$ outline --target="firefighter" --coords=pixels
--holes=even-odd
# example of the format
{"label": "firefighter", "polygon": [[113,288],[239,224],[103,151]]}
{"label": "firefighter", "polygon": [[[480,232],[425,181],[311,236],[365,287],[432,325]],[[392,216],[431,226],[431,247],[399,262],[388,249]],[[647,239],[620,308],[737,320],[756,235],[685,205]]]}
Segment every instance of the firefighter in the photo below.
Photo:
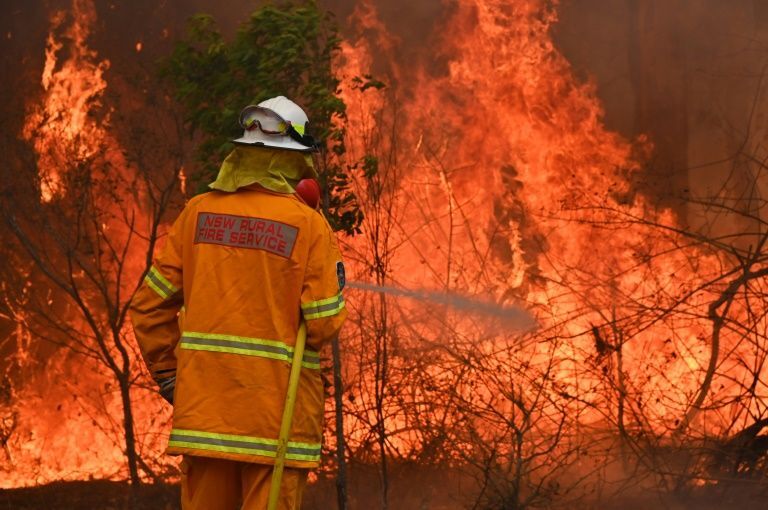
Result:
{"label": "firefighter", "polygon": [[166,242],[131,303],[131,316],[141,353],[164,398],[173,404],[173,424],[167,453],[181,456],[183,510],[265,509],[294,346],[301,320],[307,323],[307,339],[293,421],[286,456],[279,509],[299,509],[308,469],[319,466],[324,402],[318,350],[338,333],[346,315],[343,293],[344,269],[335,237],[325,218],[295,195],[294,189],[301,179],[316,177],[311,154],[315,143],[305,131],[309,119],[301,108],[281,95],[244,109],[239,120],[245,132],[223,163],[210,192],[192,198],[173,225]]}

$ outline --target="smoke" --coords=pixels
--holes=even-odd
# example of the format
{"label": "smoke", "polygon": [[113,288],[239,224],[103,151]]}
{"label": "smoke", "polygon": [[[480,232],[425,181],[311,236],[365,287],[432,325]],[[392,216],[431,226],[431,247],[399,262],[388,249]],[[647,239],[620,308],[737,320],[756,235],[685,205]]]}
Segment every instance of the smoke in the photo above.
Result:
{"label": "smoke", "polygon": [[[447,53],[438,40],[442,29],[456,7],[455,3],[438,0],[419,0],[410,2],[377,0],[362,2],[351,0],[321,0],[320,5],[334,13],[340,23],[341,34],[350,39],[363,35],[370,37],[376,35],[368,32],[369,27],[362,27],[354,13],[363,5],[371,7],[377,13],[377,18],[386,29],[387,34],[397,43],[397,62],[392,62],[384,52],[378,52],[372,55],[373,63],[371,71],[375,74],[390,74],[393,64],[405,72],[425,71],[434,76],[445,74],[447,70],[445,59]],[[408,87],[403,87],[403,93],[408,94]],[[389,76],[378,76],[385,79]],[[407,11],[407,16],[402,15]]]}
{"label": "smoke", "polygon": [[[750,228],[735,214],[718,216],[691,202],[721,195],[733,197],[764,196],[768,189],[755,189],[756,177],[749,159],[763,160],[768,106],[764,75],[768,61],[768,5],[765,1],[743,0],[721,2],[717,0],[687,1],[584,0],[579,2],[563,1],[558,12],[560,20],[553,30],[554,40],[580,77],[593,81],[605,109],[605,125],[628,137],[647,136],[654,149],[639,180],[633,183],[634,189],[646,195],[657,205],[674,209],[681,224],[725,235]],[[742,204],[730,203],[735,209],[750,201],[745,199]]]}
{"label": "smoke", "polygon": [[361,282],[347,282],[347,287],[368,292],[387,294],[394,297],[418,300],[448,307],[457,311],[463,311],[468,313],[500,320],[505,327],[522,332],[528,332],[537,327],[536,320],[528,311],[520,307],[500,305],[496,303],[476,299],[452,293],[446,293],[424,290],[416,290],[387,286],[382,286]]}

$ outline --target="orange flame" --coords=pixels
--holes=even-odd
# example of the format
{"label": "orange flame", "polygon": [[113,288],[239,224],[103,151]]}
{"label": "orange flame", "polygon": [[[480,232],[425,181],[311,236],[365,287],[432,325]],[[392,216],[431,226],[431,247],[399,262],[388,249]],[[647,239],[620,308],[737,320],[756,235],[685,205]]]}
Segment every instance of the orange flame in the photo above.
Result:
{"label": "orange flame", "polygon": [[[350,241],[348,251],[361,278],[369,278],[371,261],[387,248],[398,247],[388,262],[386,280],[405,287],[430,288],[493,296],[498,302],[525,302],[539,315],[542,331],[526,341],[498,338],[486,346],[490,357],[506,367],[512,364],[499,345],[508,345],[553,380],[548,392],[581,423],[604,428],[617,420],[618,399],[627,400],[635,418],[622,417],[654,434],[666,435],[681,423],[701,382],[710,354],[706,339],[712,334],[706,306],[718,292],[706,284],[721,275],[725,257],[690,245],[677,231],[677,220],[670,211],[652,212],[643,196],[633,195],[629,177],[642,169],[633,155],[651,150],[644,136],[632,143],[603,127],[603,112],[592,83],[580,83],[551,40],[550,29],[557,20],[556,4],[535,0],[522,1],[474,0],[459,3],[440,31],[445,36],[433,46],[448,57],[443,72],[413,67],[397,58],[397,42],[384,30],[370,2],[359,3],[354,25],[360,28],[360,36],[343,47],[342,68],[347,79],[342,94],[349,107],[350,147],[357,158],[372,150],[394,184],[387,191],[394,198],[385,218],[371,216],[390,236],[389,241],[364,237]],[[373,67],[374,54],[391,66],[390,91],[359,93],[351,77],[363,75]],[[452,335],[476,339],[475,350],[490,336],[455,316]],[[696,426],[699,433],[717,433],[731,426],[723,414]],[[417,306],[399,307],[402,322],[431,320]],[[403,409],[390,401],[391,430],[413,430],[402,421]],[[365,303],[351,337],[364,334],[366,318],[378,305]],[[721,396],[748,384],[720,378]],[[739,352],[742,336],[734,331],[728,337],[729,352]],[[393,445],[410,443],[409,432],[387,438]],[[371,201],[371,184],[361,181],[358,193]],[[422,340],[439,343],[445,340],[423,332]],[[375,386],[363,376],[362,387]],[[738,353],[727,364],[738,364]],[[382,132],[397,134],[380,139]]]}
{"label": "orange flame", "polygon": [[[91,114],[100,106],[100,100],[106,87],[104,74],[109,67],[109,60],[99,60],[97,53],[88,47],[87,40],[96,17],[94,3],[88,0],[74,0],[71,14],[61,11],[54,13],[51,20],[51,29],[46,44],[44,68],[41,81],[44,96],[42,104],[34,105],[23,130],[23,136],[32,142],[40,157],[41,198],[46,201],[53,199],[59,191],[61,180],[58,169],[72,158],[84,158],[92,155],[95,145],[88,141],[102,138],[105,134]],[[67,58],[62,60],[61,53],[64,48],[68,52]],[[66,47],[59,39],[72,41]],[[71,23],[67,25],[68,16],[72,17]]]}
{"label": "orange flame", "polygon": [[[126,472],[121,420],[122,404],[114,376],[103,363],[66,349],[59,349],[44,359],[30,359],[31,348],[23,328],[17,335],[18,358],[24,386],[17,391],[12,402],[17,428],[5,448],[8,460],[0,470],[0,487],[28,486],[56,481],[93,478],[124,479]],[[112,184],[139,187],[131,177],[133,170],[123,156],[118,143],[110,130],[110,112],[100,112],[107,83],[104,75],[110,64],[87,45],[96,16],[93,0],[73,0],[71,12],[54,12],[46,47],[46,58],[41,80],[43,95],[41,104],[31,107],[22,135],[32,143],[38,155],[41,202],[51,202],[62,195],[67,170],[103,151],[104,168],[94,168],[91,172],[109,172]],[[134,209],[126,211],[102,196],[100,207],[107,209],[100,226],[102,234],[110,237],[111,246],[125,246],[131,242],[133,256],[119,269],[130,277],[115,280],[127,295],[144,267],[143,257],[136,251],[135,230],[148,223],[145,212]],[[161,405],[150,383],[134,385],[131,396],[136,423],[137,448],[144,457],[159,458],[166,439],[169,410]],[[95,342],[85,324],[80,324],[82,343]],[[140,356],[132,340],[131,363],[138,363]],[[77,313],[73,311],[69,320],[77,327]],[[137,373],[140,382],[148,377],[146,373]],[[137,226],[128,225],[125,218],[135,220]],[[141,188],[125,191],[141,194]],[[23,317],[16,321],[23,326]]]}
{"label": "orange flame", "polygon": [[[501,424],[485,420],[489,408],[505,413],[537,391],[546,393],[549,404],[539,416],[538,435],[553,431],[557,412],[569,418],[568,426],[615,434],[616,422],[668,437],[685,416],[708,360],[711,326],[707,308],[719,290],[707,284],[720,274],[724,256],[685,243],[671,211],[651,211],[644,197],[633,195],[629,182],[643,167],[635,155],[651,150],[644,137],[631,142],[606,129],[594,84],[580,82],[551,40],[550,29],[557,20],[556,2],[540,0],[467,0],[459,2],[440,30],[440,69],[398,59],[400,41],[387,31],[370,0],[358,3],[353,19],[360,33],[344,45],[339,65],[350,128],[347,143],[350,158],[357,161],[367,154],[378,157],[379,182],[357,176],[356,186],[367,213],[364,235],[346,242],[346,256],[360,280],[378,277],[378,283],[486,296],[500,303],[525,304],[539,316],[540,330],[522,339],[472,317],[417,303],[397,304],[357,293],[348,300],[356,306],[346,334],[349,355],[359,357],[361,370],[347,374],[351,390],[365,396],[352,403],[347,435],[354,445],[366,445],[371,435],[360,422],[378,422],[370,405],[374,371],[365,371],[374,344],[396,343],[402,394],[383,396],[389,444],[401,452],[416,451],[425,444],[419,412],[457,428],[461,417],[444,414],[433,387],[452,387],[451,396],[471,402],[480,411],[460,424],[475,426],[490,443]],[[44,103],[31,111],[23,134],[40,152],[41,199],[55,200],[62,180],[57,170],[70,153],[49,151],[56,141],[83,157],[95,148],[85,141],[110,137],[92,118],[107,85],[103,75],[110,65],[86,45],[95,14],[92,1],[75,0],[71,26],[63,12],[53,16],[42,79]],[[19,448],[28,468],[0,483],[9,486],[89,476],[117,477],[123,463],[119,443],[102,431],[104,416],[87,416],[89,407],[73,400],[56,411],[37,412],[39,399],[20,404],[20,414],[48,424],[44,428],[25,422],[28,435]],[[730,356],[722,362],[723,372],[733,369],[730,380],[717,381],[720,396],[749,385],[739,360],[750,355],[738,331],[728,331],[722,341]],[[137,423],[151,423],[145,453],[160,456],[164,424],[146,391],[138,390]],[[59,399],[80,392],[71,360],[59,358],[48,372],[73,379],[57,389]],[[733,406],[695,425],[699,434],[720,432],[740,411]],[[366,75],[383,59],[388,89],[363,91],[357,78]],[[118,405],[111,387],[99,393],[110,410]],[[461,364],[468,352],[491,367]],[[733,306],[730,317],[744,317],[748,303]],[[619,418],[619,401],[624,401],[632,417]],[[61,57],[65,38],[72,41],[68,58]],[[454,456],[471,449],[465,444],[455,445]],[[466,370],[473,372],[471,381],[455,379]],[[55,462],[45,455],[45,447],[57,453]],[[102,374],[86,384],[107,383]],[[182,170],[179,184],[185,192],[186,180]]]}

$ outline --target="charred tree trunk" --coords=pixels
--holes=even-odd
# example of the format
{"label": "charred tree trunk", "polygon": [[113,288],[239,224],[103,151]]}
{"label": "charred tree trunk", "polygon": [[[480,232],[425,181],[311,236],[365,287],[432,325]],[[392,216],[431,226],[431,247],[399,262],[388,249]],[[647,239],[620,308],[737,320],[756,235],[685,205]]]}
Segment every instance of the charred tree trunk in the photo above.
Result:
{"label": "charred tree trunk", "polygon": [[[347,487],[346,456],[346,443],[344,435],[343,394],[343,380],[342,375],[340,346],[338,336],[332,340],[333,387],[334,385],[334,404],[336,447],[337,471],[336,485],[337,495],[337,504],[338,510],[347,510]],[[329,186],[323,185],[322,208],[325,216],[329,217],[330,191]]]}
{"label": "charred tree trunk", "polygon": [[141,483],[138,470],[138,455],[136,447],[136,443],[134,427],[134,421],[130,391],[131,383],[127,374],[122,374],[118,377],[123,413],[123,423],[125,435],[125,452],[131,484],[136,489]]}
{"label": "charred tree trunk", "polygon": [[[375,356],[375,402],[376,422],[375,429],[380,458],[381,510],[388,510],[388,491],[389,485],[387,451],[387,440],[386,419],[384,410],[388,381],[389,356],[388,341],[388,318],[386,298],[383,293],[379,293],[379,304],[380,308],[377,315],[380,322],[376,325]],[[377,275],[377,285],[384,285],[384,275]]]}
{"label": "charred tree trunk", "polygon": [[343,383],[341,369],[341,358],[340,347],[338,338],[333,338],[332,343],[333,371],[336,437],[337,477],[336,482],[338,510],[347,510],[347,485],[345,441],[344,434],[343,405]]}

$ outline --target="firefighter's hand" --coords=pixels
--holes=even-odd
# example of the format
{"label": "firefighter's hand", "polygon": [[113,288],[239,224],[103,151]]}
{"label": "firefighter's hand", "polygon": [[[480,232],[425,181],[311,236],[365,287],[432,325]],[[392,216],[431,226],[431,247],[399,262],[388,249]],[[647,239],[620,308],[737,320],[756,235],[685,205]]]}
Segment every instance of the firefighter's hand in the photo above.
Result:
{"label": "firefighter's hand", "polygon": [[160,387],[160,394],[169,404],[173,405],[173,399],[175,384],[176,376],[171,377],[167,378],[157,381]]}

